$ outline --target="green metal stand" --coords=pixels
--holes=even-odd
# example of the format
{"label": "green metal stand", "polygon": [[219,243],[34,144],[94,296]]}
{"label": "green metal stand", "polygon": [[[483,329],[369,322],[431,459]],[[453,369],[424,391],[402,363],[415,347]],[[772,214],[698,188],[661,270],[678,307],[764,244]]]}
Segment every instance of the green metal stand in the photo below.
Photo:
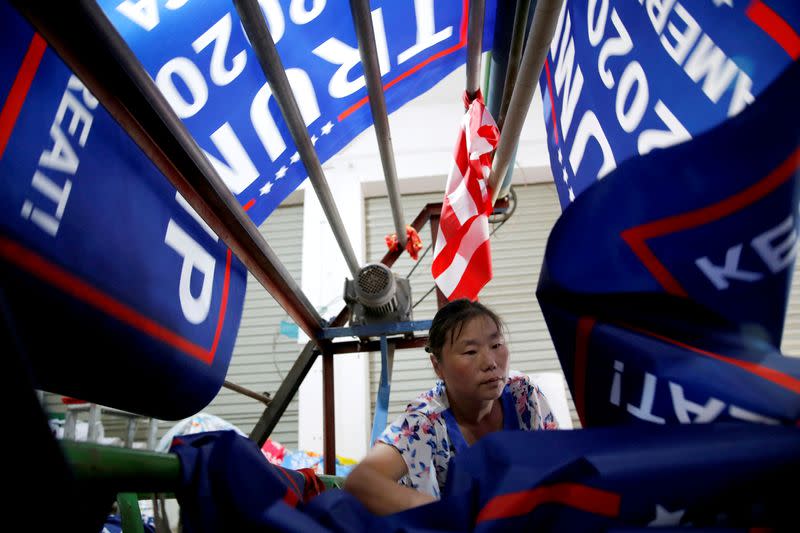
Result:
{"label": "green metal stand", "polygon": [[[61,446],[74,474],[79,480],[90,481],[117,493],[117,499],[124,533],[145,533],[138,501],[152,498],[155,493],[163,494],[167,497],[173,497],[180,480],[180,462],[176,455],[142,450],[109,446],[86,442],[60,441]],[[327,489],[342,489],[344,477],[330,475],[320,475],[319,477]]]}
{"label": "green metal stand", "polygon": [[127,492],[125,493],[118,493],[117,498],[117,502],[119,509],[121,520],[122,529],[124,533],[144,533],[144,529],[137,494]]}

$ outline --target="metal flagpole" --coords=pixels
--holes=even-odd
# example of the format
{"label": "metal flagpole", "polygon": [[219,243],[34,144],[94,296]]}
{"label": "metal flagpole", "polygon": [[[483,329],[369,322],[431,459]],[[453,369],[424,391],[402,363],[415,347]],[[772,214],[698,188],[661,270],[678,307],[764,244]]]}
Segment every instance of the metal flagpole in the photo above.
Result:
{"label": "metal flagpole", "polygon": [[485,0],[471,0],[469,4],[467,43],[466,82],[466,89],[467,95],[470,99],[474,98],[480,88],[480,67],[482,47],[482,40],[484,20]]}
{"label": "metal flagpole", "polygon": [[500,107],[497,118],[497,125],[499,130],[502,131],[511,98],[519,70],[523,47],[525,40],[525,32],[527,24],[530,0],[517,0],[514,17],[514,23],[512,32],[510,48]]}
{"label": "metal flagpole", "polygon": [[406,229],[400,197],[398,181],[389,125],[382,83],[374,32],[368,0],[350,0],[351,10],[354,22],[359,48],[360,56],[364,70],[369,99],[380,155],[399,244],[402,250],[406,245]]}
{"label": "metal flagpole", "polygon": [[526,44],[515,88],[511,97],[506,120],[502,131],[494,161],[493,169],[489,179],[489,185],[493,193],[492,204],[496,201],[502,181],[507,172],[517,144],[546,56],[548,47],[552,40],[557,20],[563,0],[539,0],[536,6],[529,37]]}
{"label": "metal flagpole", "polygon": [[282,64],[259,4],[257,0],[234,0],[234,4],[250,41],[288,127],[321,205],[343,255],[351,274],[355,278],[360,270],[358,261],[353,250],[328,185]]}

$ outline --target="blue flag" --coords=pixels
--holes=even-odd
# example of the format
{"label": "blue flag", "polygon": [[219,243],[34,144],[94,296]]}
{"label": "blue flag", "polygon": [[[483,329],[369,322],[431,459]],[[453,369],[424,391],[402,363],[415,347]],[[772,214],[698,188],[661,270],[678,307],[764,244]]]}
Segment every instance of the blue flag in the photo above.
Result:
{"label": "blue flag", "polygon": [[793,427],[761,427],[751,424],[713,424],[696,426],[601,428],[568,431],[498,432],[487,436],[454,458],[441,501],[388,516],[375,516],[350,494],[333,488],[305,502],[298,496],[304,490],[298,475],[266,462],[253,442],[232,432],[212,432],[176,442],[171,450],[180,458],[182,479],[176,494],[180,504],[184,531],[195,533],[225,530],[318,532],[339,531],[605,531],[627,528],[680,526],[703,530],[749,531],[753,527],[785,528],[796,522],[792,493],[783,487],[800,473],[800,429]]}
{"label": "blue flag", "polygon": [[[0,203],[0,263],[3,300],[19,345],[32,365],[38,388],[164,419],[180,419],[198,412],[215,397],[227,373],[244,299],[246,270],[46,43],[5,0],[0,5],[3,51],[0,79],[0,174],[5,178]],[[258,225],[307,177],[231,1],[171,2],[117,0],[99,2],[225,182]],[[372,123],[350,7],[343,2],[260,2],[321,162],[327,160]],[[468,2],[380,1],[371,9],[388,108],[391,112],[429,88],[465,61]],[[492,41],[494,2],[487,2],[486,42]]]}
{"label": "blue flag", "polygon": [[[203,2],[144,2],[100,0],[101,7],[144,66],[228,186],[258,225],[308,177],[279,109],[246,36],[233,3],[228,0],[207,0]],[[349,3],[318,0],[311,2],[270,0],[259,2],[320,161],[326,161],[373,123]],[[372,19],[387,108],[390,113],[429,89],[466,60],[468,1],[382,0],[371,2]],[[483,48],[491,46],[494,27],[495,1],[486,2]],[[454,102],[462,95],[453,94]]]}
{"label": "blue flag", "polygon": [[800,360],[779,353],[793,265],[798,249],[798,202],[800,198],[800,107],[795,100],[800,92],[800,63],[795,62],[742,113],[688,142],[627,161],[601,181],[588,188],[560,217],[549,238],[537,294],[578,409],[585,426],[638,422],[662,424],[738,420],[791,424],[800,420]]}
{"label": "blue flag", "polygon": [[539,82],[543,103],[551,166],[562,208],[627,159],[686,141],[742,111],[792,62],[800,58],[800,4],[794,0],[766,0],[640,1],[600,0],[592,2],[565,0]]}
{"label": "blue flag", "polygon": [[0,174],[5,178],[0,203],[0,268],[2,272],[2,299],[17,339],[17,347],[26,353],[39,388],[164,419],[176,419],[191,415],[209,403],[220,389],[228,368],[244,298],[246,270],[83,85],[16,11],[3,2],[0,6],[3,48],[2,67],[3,112]]}

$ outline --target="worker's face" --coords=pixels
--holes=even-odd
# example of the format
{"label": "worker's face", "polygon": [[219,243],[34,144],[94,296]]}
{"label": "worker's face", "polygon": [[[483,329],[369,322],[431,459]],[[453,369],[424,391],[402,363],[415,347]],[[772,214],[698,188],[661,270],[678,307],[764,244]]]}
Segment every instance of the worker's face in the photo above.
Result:
{"label": "worker's face", "polygon": [[487,316],[478,316],[465,323],[458,335],[453,339],[448,335],[443,346],[441,360],[431,357],[435,372],[445,383],[449,394],[460,398],[476,400],[492,400],[500,397],[508,374],[509,352],[502,333],[492,319]]}

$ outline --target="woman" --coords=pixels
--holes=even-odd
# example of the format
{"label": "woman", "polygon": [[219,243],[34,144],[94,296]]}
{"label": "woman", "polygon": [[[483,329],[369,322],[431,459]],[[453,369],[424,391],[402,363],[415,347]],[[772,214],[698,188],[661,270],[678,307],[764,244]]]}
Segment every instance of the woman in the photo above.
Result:
{"label": "woman", "polygon": [[523,430],[558,429],[550,408],[541,391],[522,374],[509,375],[509,354],[503,334],[503,323],[495,313],[480,303],[463,299],[451,302],[440,309],[432,321],[426,350],[439,380],[433,388],[410,403],[404,412],[386,429],[365,458],[347,477],[344,487],[362,501],[368,509],[378,514],[389,514],[434,501],[439,498],[445,482],[450,459],[487,434],[499,430]]}

